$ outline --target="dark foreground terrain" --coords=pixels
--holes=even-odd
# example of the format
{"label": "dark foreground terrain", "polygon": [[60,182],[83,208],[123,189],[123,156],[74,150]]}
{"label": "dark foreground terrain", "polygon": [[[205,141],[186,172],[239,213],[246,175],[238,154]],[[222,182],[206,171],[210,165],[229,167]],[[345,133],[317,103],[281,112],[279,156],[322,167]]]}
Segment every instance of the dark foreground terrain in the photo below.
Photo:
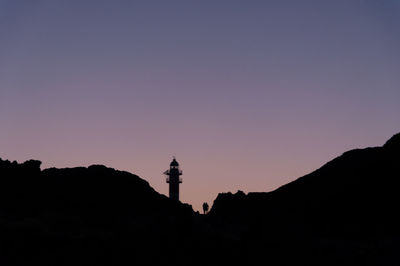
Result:
{"label": "dark foreground terrain", "polygon": [[147,182],[132,174],[97,165],[86,168],[54,169],[40,170],[40,162],[32,160],[22,164],[0,160],[0,265],[181,265],[394,265],[400,265],[400,221],[399,216],[400,190],[400,134],[396,134],[382,147],[352,150],[333,160],[314,172],[269,193],[252,193],[220,194],[215,201],[210,213],[205,216],[194,213],[190,205],[175,202],[153,190]]}

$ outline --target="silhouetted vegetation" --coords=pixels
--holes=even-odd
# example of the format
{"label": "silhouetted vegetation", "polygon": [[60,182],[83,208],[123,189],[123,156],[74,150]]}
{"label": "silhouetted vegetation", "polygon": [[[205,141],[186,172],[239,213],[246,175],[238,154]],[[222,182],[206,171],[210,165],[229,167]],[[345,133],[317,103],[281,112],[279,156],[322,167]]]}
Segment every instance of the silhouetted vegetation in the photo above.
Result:
{"label": "silhouetted vegetation", "polygon": [[191,206],[169,199],[153,190],[147,182],[132,174],[97,165],[86,168],[54,169],[40,170],[40,162],[32,160],[22,164],[0,160],[0,265],[187,265],[226,265],[231,264],[260,265],[400,265],[397,253],[400,248],[400,219],[398,215],[400,175],[400,134],[396,134],[382,147],[352,150],[333,160],[314,172],[269,193],[227,193],[218,195],[209,213],[203,216],[193,212]]}

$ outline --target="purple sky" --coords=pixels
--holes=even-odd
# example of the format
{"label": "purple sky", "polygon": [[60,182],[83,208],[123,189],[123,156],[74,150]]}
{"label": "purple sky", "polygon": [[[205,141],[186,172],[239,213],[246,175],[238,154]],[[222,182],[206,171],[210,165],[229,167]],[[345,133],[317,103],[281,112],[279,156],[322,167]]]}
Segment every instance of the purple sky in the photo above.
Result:
{"label": "purple sky", "polygon": [[174,154],[184,170],[181,199],[199,209],[203,200],[212,203],[218,192],[237,191],[269,191],[313,170],[349,149],[381,145],[400,128],[400,1],[393,0],[293,1],[210,0],[194,1],[62,0],[0,0],[0,158],[21,161],[33,158],[43,160],[43,168],[83,166],[101,164],[138,174],[161,193],[168,194],[168,188],[162,173],[168,166]]}

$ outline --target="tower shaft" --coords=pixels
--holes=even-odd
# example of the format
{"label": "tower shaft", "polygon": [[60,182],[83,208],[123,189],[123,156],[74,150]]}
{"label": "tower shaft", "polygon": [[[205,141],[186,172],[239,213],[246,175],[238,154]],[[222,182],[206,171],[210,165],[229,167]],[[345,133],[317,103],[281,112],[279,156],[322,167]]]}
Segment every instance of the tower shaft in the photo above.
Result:
{"label": "tower shaft", "polygon": [[[177,177],[170,177],[169,188],[169,198],[173,199],[174,200],[178,200],[179,202],[179,176],[176,178]],[[174,179],[177,179],[176,182]],[[173,180],[175,181],[172,181]]]}

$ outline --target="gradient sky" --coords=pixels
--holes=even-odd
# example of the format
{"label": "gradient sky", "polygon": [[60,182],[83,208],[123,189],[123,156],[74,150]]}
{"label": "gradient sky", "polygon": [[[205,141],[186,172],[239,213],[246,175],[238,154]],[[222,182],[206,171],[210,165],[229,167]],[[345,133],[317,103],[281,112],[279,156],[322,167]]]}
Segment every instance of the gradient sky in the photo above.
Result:
{"label": "gradient sky", "polygon": [[0,0],[0,158],[21,161],[33,158],[43,161],[42,168],[84,166],[100,164],[137,174],[146,180],[160,193],[167,194],[168,188],[162,172],[168,168],[173,155],[177,157],[184,172],[180,199],[199,209],[203,200],[212,203],[218,192],[237,191],[270,191],[313,170],[349,149],[381,145],[400,129],[400,0],[273,1],[229,0],[174,1],[82,0]]}

